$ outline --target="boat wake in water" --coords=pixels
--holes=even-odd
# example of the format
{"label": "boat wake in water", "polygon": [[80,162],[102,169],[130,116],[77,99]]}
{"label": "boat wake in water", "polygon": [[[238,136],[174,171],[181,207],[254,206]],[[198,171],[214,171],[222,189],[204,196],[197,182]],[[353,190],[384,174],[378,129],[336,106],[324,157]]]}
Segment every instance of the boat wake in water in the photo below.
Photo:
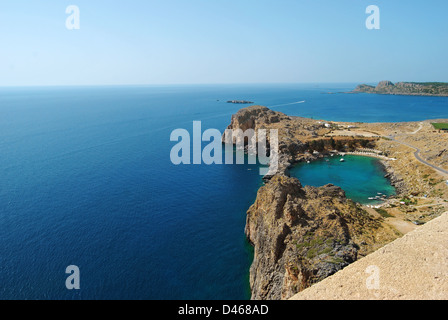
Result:
{"label": "boat wake in water", "polygon": [[305,103],[306,101],[304,100],[302,101],[300,101],[291,103],[276,105],[268,107],[271,108],[283,106],[298,104]]}

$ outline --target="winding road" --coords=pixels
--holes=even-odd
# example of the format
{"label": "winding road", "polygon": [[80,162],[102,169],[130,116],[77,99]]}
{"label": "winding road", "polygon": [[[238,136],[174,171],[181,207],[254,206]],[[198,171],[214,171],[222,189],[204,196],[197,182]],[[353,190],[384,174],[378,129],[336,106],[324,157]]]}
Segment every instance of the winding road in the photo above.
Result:
{"label": "winding road", "polygon": [[[432,168],[444,176],[448,176],[448,170],[441,168],[430,163],[423,159],[420,155],[421,150],[418,148],[409,144],[395,139],[395,135],[392,135],[384,137],[398,143],[406,146],[411,148],[415,150],[414,155],[417,160],[423,164],[428,166]],[[418,132],[421,128],[416,131]]]}

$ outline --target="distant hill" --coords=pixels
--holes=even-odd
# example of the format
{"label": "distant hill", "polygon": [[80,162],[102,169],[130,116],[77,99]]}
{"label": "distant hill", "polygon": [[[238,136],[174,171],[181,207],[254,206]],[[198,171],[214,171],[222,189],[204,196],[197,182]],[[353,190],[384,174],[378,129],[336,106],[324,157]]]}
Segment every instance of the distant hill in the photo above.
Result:
{"label": "distant hill", "polygon": [[380,94],[403,95],[432,96],[448,96],[448,83],[434,82],[419,83],[415,82],[399,82],[395,84],[390,81],[381,81],[376,87],[369,85],[364,84],[358,85],[352,93],[371,93]]}

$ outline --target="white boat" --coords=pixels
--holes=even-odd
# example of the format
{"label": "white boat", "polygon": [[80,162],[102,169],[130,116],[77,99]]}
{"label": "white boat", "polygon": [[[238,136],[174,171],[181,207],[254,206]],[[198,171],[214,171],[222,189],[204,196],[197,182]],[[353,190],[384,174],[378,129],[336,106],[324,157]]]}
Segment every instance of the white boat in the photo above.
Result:
{"label": "white boat", "polygon": [[340,162],[344,162],[346,161],[342,158],[341,157]]}

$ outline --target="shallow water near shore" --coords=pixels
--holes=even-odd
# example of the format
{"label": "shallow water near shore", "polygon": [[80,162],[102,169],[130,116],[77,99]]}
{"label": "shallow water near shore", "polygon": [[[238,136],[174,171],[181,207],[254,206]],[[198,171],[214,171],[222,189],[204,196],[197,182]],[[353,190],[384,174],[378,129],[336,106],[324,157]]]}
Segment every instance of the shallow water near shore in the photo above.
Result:
{"label": "shallow water near shore", "polygon": [[[244,106],[228,104],[226,100],[245,99],[287,114],[334,120],[367,121],[401,121],[448,117],[447,98],[333,94],[322,93],[352,90],[357,85],[268,85],[111,87],[0,88],[0,299],[248,299],[248,273],[252,257],[244,233],[246,211],[254,201],[262,180],[255,165],[193,165],[175,166],[170,162],[171,132],[180,127],[192,132],[192,121],[201,120],[203,129],[216,128],[222,132],[230,122],[231,116]],[[367,158],[359,175],[364,178],[353,185],[349,194],[356,198],[356,186],[364,189],[379,185],[373,178],[380,174],[368,170],[376,165]],[[65,268],[70,265],[78,265],[81,273],[81,291],[70,291],[65,288]],[[339,184],[338,180],[328,181],[316,162],[307,169],[316,168],[315,174],[305,174],[300,178],[304,184]],[[383,189],[376,187],[359,195],[360,200]],[[354,166],[347,161],[344,168],[352,172]]]}
{"label": "shallow water near shore", "polygon": [[308,185],[317,187],[325,185],[330,183],[340,187],[346,192],[346,196],[356,202],[363,204],[379,204],[384,200],[378,199],[368,199],[371,198],[380,197],[383,195],[390,196],[396,194],[394,187],[390,185],[390,181],[384,177],[386,173],[383,166],[378,159],[363,156],[345,155],[344,162],[340,162],[341,156],[328,157],[308,163],[302,162],[290,170],[291,176],[298,178],[303,186]]}

